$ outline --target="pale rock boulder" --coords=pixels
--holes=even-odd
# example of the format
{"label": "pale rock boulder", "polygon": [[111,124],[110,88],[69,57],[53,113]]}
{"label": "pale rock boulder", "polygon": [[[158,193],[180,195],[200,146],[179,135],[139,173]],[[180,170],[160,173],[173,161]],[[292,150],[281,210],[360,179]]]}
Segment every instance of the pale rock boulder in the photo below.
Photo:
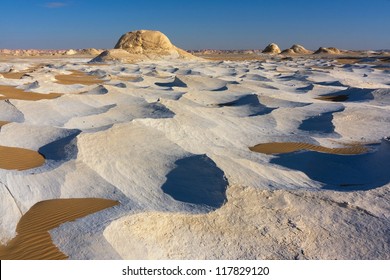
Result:
{"label": "pale rock boulder", "polygon": [[91,61],[92,63],[97,62],[117,61],[119,62],[134,63],[142,60],[142,59],[139,55],[131,54],[128,52],[122,49],[112,49],[104,51],[103,52],[93,59]]}
{"label": "pale rock boulder", "polygon": [[291,48],[295,53],[300,54],[308,54],[312,52],[308,50],[307,49],[300,45],[294,44]]}
{"label": "pale rock boulder", "polygon": [[311,52],[302,46],[297,44],[294,44],[292,47],[283,51],[282,50],[282,54],[310,54]]}
{"label": "pale rock boulder", "polygon": [[83,49],[79,51],[80,54],[87,55],[92,55],[96,56],[100,54],[101,52],[102,54],[102,50],[100,50],[93,48],[86,48],[88,49]]}
{"label": "pale rock boulder", "polygon": [[91,61],[94,62],[98,62],[111,61],[115,60],[128,63],[132,63],[149,59],[157,60],[160,59],[196,59],[196,57],[185,51],[173,45],[166,35],[159,31],[145,30],[139,30],[130,32],[123,34],[116,44],[113,50],[107,50]]}
{"label": "pale rock boulder", "polygon": [[262,52],[262,53],[273,54],[277,54],[281,53],[281,51],[278,45],[274,43],[272,43],[268,45]]}
{"label": "pale rock boulder", "polygon": [[341,52],[340,50],[334,47],[330,47],[326,48],[325,47],[321,47],[313,54],[340,54]]}
{"label": "pale rock boulder", "polygon": [[74,49],[70,49],[68,50],[63,54],[68,55],[73,55],[77,54],[77,51],[73,50]]}

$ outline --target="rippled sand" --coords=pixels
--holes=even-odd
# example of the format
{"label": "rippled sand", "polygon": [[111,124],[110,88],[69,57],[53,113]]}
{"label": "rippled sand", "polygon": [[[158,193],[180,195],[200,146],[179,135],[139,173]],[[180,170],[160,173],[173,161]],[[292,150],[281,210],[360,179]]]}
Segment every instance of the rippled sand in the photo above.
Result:
{"label": "rippled sand", "polygon": [[14,147],[0,146],[0,169],[17,170],[24,170],[33,168],[41,166],[45,163],[45,158],[39,153],[35,151],[27,149]]}
{"label": "rippled sand", "polygon": [[17,236],[10,241],[6,246],[0,246],[0,259],[27,259],[31,260],[36,259],[65,259],[68,257],[60,251],[53,243],[48,231],[58,226],[63,223],[72,221],[109,207],[117,205],[117,201],[95,198],[81,198],[79,199],[57,199],[42,201],[37,203],[33,206],[21,218],[16,228]]}

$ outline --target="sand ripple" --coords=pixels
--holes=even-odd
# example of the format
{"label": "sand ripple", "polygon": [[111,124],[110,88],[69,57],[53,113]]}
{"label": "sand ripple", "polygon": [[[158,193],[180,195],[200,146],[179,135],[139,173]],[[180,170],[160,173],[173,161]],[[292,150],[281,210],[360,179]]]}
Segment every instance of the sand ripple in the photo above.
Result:
{"label": "sand ripple", "polygon": [[52,242],[50,235],[48,231],[58,226],[63,223],[71,221],[118,204],[117,201],[95,198],[82,198],[78,199],[57,199],[42,201],[37,203],[33,206],[21,218],[16,228],[17,236],[13,239],[5,246],[0,246],[0,259],[65,259],[68,257],[60,251]]}
{"label": "sand ripple", "polygon": [[35,151],[27,149],[14,147],[0,146],[0,169],[17,170],[24,170],[34,168],[43,165],[46,159],[39,153]]}

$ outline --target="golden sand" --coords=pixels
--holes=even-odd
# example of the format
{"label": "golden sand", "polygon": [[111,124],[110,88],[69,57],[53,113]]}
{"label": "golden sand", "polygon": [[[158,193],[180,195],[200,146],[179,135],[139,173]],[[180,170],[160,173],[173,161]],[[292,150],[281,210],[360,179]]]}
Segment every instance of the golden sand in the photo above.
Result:
{"label": "golden sand", "polygon": [[19,79],[24,75],[28,73],[34,72],[34,71],[43,66],[43,64],[39,64],[34,66],[28,68],[28,69],[20,71],[12,71],[8,72],[0,73],[4,78],[11,79]]}
{"label": "golden sand", "polygon": [[44,164],[45,158],[39,153],[35,151],[27,149],[14,147],[0,146],[0,168],[10,170],[24,170],[33,168],[38,167]]}
{"label": "golden sand", "polygon": [[311,144],[298,142],[286,142],[282,143],[275,142],[271,143],[267,143],[259,144],[248,148],[252,151],[260,153],[269,154],[277,154],[288,153],[297,151],[302,150],[308,150],[332,154],[350,155],[355,154],[361,154],[366,152],[369,150],[364,146],[359,144],[351,145],[347,147],[339,148],[330,148]]}
{"label": "golden sand", "polygon": [[27,73],[23,71],[24,72],[12,72],[0,73],[4,78],[11,79],[19,79],[24,75]]}
{"label": "golden sand", "polygon": [[76,84],[89,85],[98,84],[103,82],[103,80],[102,80],[97,77],[93,75],[89,75],[84,72],[75,70],[71,70],[72,74],[64,75],[56,75],[55,78],[59,84],[70,85]]}
{"label": "golden sand", "polygon": [[0,121],[0,128],[5,125],[11,122],[5,121]]}
{"label": "golden sand", "polygon": [[31,92],[27,92],[21,89],[17,89],[16,87],[12,86],[4,85],[0,85],[0,100],[11,99],[26,100],[33,101],[45,99],[53,99],[58,97],[62,94],[54,93],[43,94]]}
{"label": "golden sand", "polygon": [[60,251],[53,243],[48,231],[57,227],[61,224],[66,222],[73,221],[77,219],[118,204],[117,201],[95,198],[82,198],[78,199],[57,199],[42,201],[37,203],[33,206],[21,218],[16,228],[17,236],[10,241],[6,246],[0,245],[0,259],[25,259],[29,260],[36,259],[67,259],[67,256]]}

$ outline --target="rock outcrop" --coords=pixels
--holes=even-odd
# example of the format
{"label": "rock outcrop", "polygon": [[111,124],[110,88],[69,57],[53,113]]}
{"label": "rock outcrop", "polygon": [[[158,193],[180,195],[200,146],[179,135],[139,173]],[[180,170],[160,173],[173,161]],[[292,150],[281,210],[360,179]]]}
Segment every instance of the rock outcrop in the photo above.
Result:
{"label": "rock outcrop", "polygon": [[79,54],[86,55],[92,55],[96,56],[103,52],[103,50],[99,50],[94,48],[86,48],[88,49],[83,49],[79,51]]}
{"label": "rock outcrop", "polygon": [[139,30],[126,33],[127,34],[122,35],[112,50],[108,50],[102,53],[97,57],[92,60],[92,62],[119,61],[129,63],[131,63],[148,59],[168,59],[172,58],[187,59],[195,59],[196,57],[185,51],[173,45],[166,35],[158,31],[146,30]]}
{"label": "rock outcrop", "polygon": [[262,52],[262,53],[271,54],[279,54],[281,51],[278,45],[274,43],[272,43],[268,45]]}
{"label": "rock outcrop", "polygon": [[310,54],[313,53],[302,46],[297,44],[295,44],[290,48],[282,51],[282,54]]}
{"label": "rock outcrop", "polygon": [[340,50],[334,47],[330,47],[326,48],[325,47],[321,47],[313,54],[340,54],[341,52]]}
{"label": "rock outcrop", "polygon": [[63,54],[66,55],[73,55],[77,54],[77,51],[73,50],[74,49],[70,49],[68,50]]}

